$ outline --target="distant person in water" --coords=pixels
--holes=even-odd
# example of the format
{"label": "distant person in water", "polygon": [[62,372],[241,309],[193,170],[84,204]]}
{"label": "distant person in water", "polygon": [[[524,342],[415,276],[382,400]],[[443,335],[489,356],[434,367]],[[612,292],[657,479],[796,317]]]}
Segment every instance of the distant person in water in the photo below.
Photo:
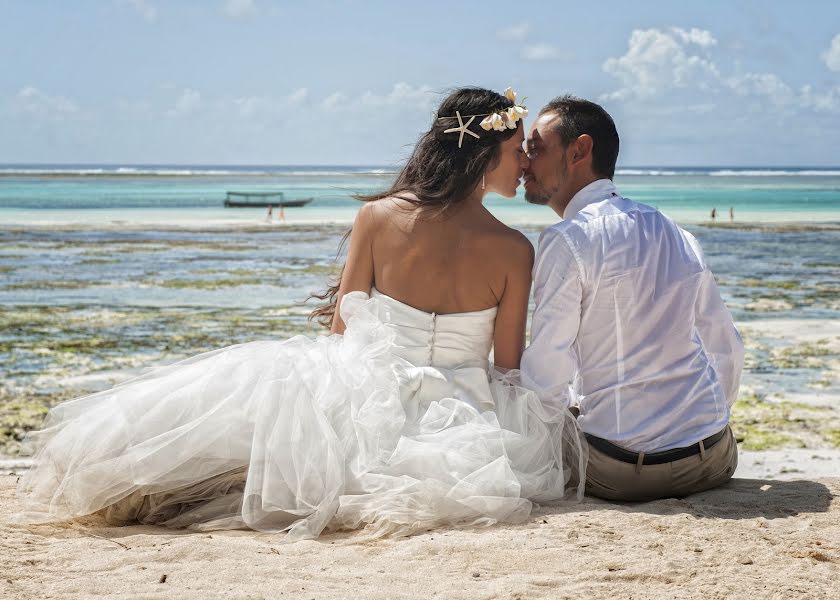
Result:
{"label": "distant person in water", "polygon": [[268,224],[272,222],[273,214],[273,206],[269,204],[267,214],[265,220]]}
{"label": "distant person in water", "polygon": [[714,221],[716,220],[716,208],[713,208],[711,212],[711,220]]}
{"label": "distant person in water", "polygon": [[734,207],[730,207],[729,212],[729,214],[730,222],[734,222]]}
{"label": "distant person in water", "polygon": [[279,212],[278,219],[279,222],[286,222],[284,206],[281,204],[279,208]]}

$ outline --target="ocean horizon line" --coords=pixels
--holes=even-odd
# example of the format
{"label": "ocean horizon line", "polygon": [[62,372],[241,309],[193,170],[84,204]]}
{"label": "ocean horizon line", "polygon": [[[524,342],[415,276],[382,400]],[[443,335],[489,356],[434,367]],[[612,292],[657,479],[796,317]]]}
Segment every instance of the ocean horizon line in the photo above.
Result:
{"label": "ocean horizon line", "polygon": [[[401,168],[397,165],[384,165],[362,164],[352,165],[330,164],[293,165],[249,164],[133,163],[0,163],[0,177],[219,177],[242,176],[260,177],[329,176],[393,176]],[[626,177],[689,176],[736,177],[796,177],[801,176],[824,177],[840,177],[840,166],[789,165],[785,166],[751,165],[689,165],[677,166],[657,165],[623,166],[616,167],[616,175]]]}

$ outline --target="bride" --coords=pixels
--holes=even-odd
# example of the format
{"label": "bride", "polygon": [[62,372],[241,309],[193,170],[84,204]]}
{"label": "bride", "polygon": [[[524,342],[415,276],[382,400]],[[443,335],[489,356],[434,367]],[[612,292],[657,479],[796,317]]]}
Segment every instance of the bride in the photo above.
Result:
{"label": "bride", "polygon": [[322,297],[332,301],[312,314],[331,326],[331,334],[233,345],[153,370],[109,390],[61,404],[51,410],[41,431],[29,435],[36,465],[22,477],[18,491],[28,522],[63,520],[96,513],[112,524],[144,523],[203,530],[241,528],[286,533],[289,541],[316,537],[324,530],[367,528],[372,534],[409,533],[443,525],[482,525],[526,520],[533,502],[550,502],[582,496],[587,445],[566,407],[543,406],[535,393],[516,385],[524,344],[533,250],[527,238],[496,220],[481,202],[489,191],[512,198],[528,161],[522,149],[525,111],[509,88],[504,95],[480,88],[463,88],[448,96],[389,191],[367,198],[356,219],[341,280]]}

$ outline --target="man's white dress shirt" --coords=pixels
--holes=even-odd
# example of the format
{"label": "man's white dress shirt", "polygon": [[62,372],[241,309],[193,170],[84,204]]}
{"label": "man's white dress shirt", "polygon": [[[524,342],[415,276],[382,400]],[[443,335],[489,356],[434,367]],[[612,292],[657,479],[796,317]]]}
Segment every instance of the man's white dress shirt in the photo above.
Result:
{"label": "man's white dress shirt", "polygon": [[522,358],[521,369],[525,385],[539,391],[543,401],[568,405],[579,401],[581,430],[633,451],[653,452],[691,445],[723,429],[729,421],[729,408],[737,397],[744,354],[743,344],[695,238],[655,209],[619,196],[611,180],[597,180],[577,193],[564,211],[564,219],[541,234],[533,273],[536,308],[532,318],[530,343]]}

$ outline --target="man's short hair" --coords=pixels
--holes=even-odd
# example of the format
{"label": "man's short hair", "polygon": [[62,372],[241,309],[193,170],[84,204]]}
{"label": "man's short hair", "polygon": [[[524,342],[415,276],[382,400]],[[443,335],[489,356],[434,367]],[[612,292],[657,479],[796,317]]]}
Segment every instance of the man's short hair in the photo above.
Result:
{"label": "man's short hair", "polygon": [[593,102],[570,95],[563,95],[555,98],[540,110],[540,114],[556,113],[560,116],[553,129],[560,137],[562,144],[566,146],[585,133],[593,139],[593,153],[592,167],[595,174],[613,180],[619,149],[619,137],[613,119],[601,106]]}

